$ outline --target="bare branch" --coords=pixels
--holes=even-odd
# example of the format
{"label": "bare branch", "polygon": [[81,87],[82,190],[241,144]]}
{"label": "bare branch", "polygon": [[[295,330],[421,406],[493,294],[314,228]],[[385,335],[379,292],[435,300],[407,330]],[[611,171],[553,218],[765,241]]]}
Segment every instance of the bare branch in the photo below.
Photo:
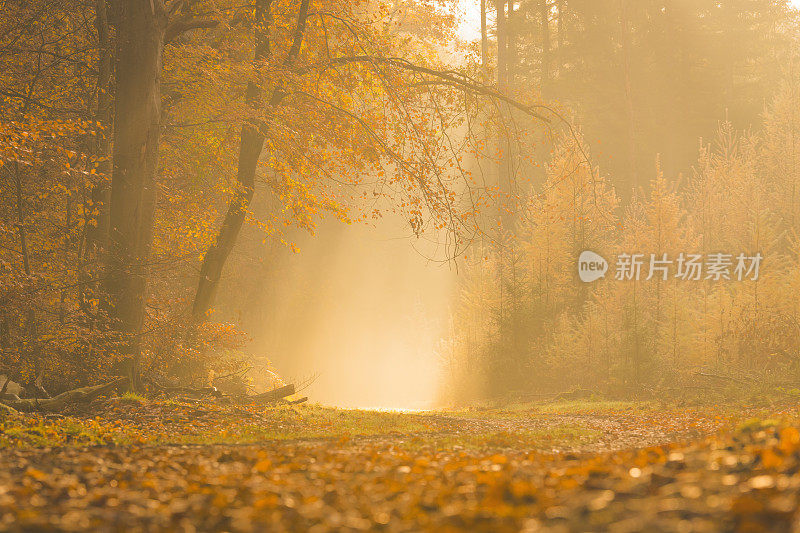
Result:
{"label": "bare branch", "polygon": [[316,63],[298,70],[300,73],[330,65],[354,63],[361,63],[382,64],[397,67],[409,71],[428,75],[442,81],[442,85],[447,85],[468,90],[473,93],[483,95],[505,103],[512,107],[544,122],[549,123],[550,119],[541,114],[537,109],[545,110],[555,114],[553,110],[544,105],[529,105],[522,103],[490,86],[485,85],[462,73],[455,71],[434,69],[415,64],[406,59],[395,57],[386,57],[366,55],[333,58],[324,62]]}

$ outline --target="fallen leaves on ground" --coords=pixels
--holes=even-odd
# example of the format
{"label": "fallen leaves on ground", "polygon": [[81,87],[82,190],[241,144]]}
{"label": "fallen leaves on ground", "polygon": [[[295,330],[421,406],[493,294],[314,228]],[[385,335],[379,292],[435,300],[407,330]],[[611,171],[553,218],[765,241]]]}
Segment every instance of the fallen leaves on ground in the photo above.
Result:
{"label": "fallen leaves on ground", "polygon": [[[382,418],[367,423],[363,436],[333,433],[324,438],[265,441],[257,444],[148,445],[147,424],[159,427],[155,417],[148,422],[118,419],[122,432],[139,431],[143,444],[93,446],[9,447],[0,454],[0,530],[184,531],[342,530],[587,531],[788,531],[793,528],[800,487],[800,432],[795,425],[754,420],[730,431],[723,417],[710,410],[690,432],[669,433],[681,429],[680,417],[672,412],[659,423],[657,413],[551,414],[549,420],[545,414],[516,417],[511,423],[501,418],[459,418],[444,414],[401,415],[400,426],[427,430],[406,435]],[[322,415],[313,408],[292,408],[293,414],[281,409],[251,411],[264,422],[304,417],[309,424],[339,416],[334,409]],[[554,431],[565,421],[557,417],[569,417],[603,436],[592,443],[561,439]],[[625,436],[636,424],[661,428],[654,438],[672,438],[678,442],[651,443],[631,448]],[[508,441],[458,439],[460,434],[505,430]],[[231,425],[224,408],[216,415],[203,415],[205,424]],[[178,421],[159,424],[184,424],[187,432],[196,430],[182,418],[190,407],[183,407]],[[622,430],[620,449],[614,450],[613,433]],[[173,407],[149,406],[166,417]],[[550,428],[555,436],[544,444],[542,432]],[[718,428],[726,429],[700,438],[695,434]],[[372,430],[386,422],[383,433]]]}

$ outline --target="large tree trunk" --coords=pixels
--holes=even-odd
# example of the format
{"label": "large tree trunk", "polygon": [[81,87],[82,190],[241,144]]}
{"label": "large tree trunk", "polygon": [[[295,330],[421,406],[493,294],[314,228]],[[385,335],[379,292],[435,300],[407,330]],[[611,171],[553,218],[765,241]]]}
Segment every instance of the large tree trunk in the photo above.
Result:
{"label": "large tree trunk", "polygon": [[151,248],[153,219],[156,200],[156,181],[159,153],[161,55],[163,50],[166,19],[160,0],[125,0],[118,3],[119,15],[113,159],[110,211],[109,247],[106,284],[107,308],[113,327],[123,335],[120,352],[127,357],[133,388],[139,388],[137,369],[140,349],[140,334],[144,318],[147,288],[148,262]]}

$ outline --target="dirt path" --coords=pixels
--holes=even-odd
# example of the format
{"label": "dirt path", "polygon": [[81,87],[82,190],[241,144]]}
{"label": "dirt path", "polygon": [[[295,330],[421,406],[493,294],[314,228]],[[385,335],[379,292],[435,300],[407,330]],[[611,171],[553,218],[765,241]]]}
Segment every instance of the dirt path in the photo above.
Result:
{"label": "dirt path", "polygon": [[[276,530],[311,531],[355,530],[574,531],[716,531],[759,530],[788,531],[793,523],[800,485],[797,475],[800,433],[769,429],[733,438],[613,453],[551,454],[517,450],[474,450],[462,446],[433,450],[428,443],[415,450],[402,445],[403,437],[266,443],[259,445],[107,447],[7,450],[0,457],[0,531],[253,531]],[[481,419],[458,421],[464,431],[507,429],[507,423]]]}
{"label": "dirt path", "polygon": [[[662,412],[641,410],[553,413],[540,410],[394,415],[334,411],[317,408],[253,412],[242,427],[242,413],[205,410],[204,414],[151,405],[137,411],[148,415],[136,428],[141,445],[10,447],[0,451],[0,531],[339,531],[343,530],[414,531],[715,531],[760,530],[789,531],[794,523],[800,485],[800,433],[792,427],[753,426],[745,431],[719,433],[731,424],[711,409]],[[207,439],[214,430],[227,444],[149,445],[147,440],[193,433]],[[263,438],[269,426],[290,428],[275,439]],[[108,421],[83,421],[82,431],[106,426]],[[314,437],[292,437],[301,428],[315,427]],[[74,428],[78,420],[66,420],[57,429]],[[243,444],[253,433],[263,441]]]}
{"label": "dirt path", "polygon": [[[494,416],[465,416],[429,415],[436,426],[449,428],[436,436],[444,437],[448,432],[462,437],[504,434],[528,437],[537,448],[553,452],[599,453],[661,445],[692,440],[713,433],[726,423],[722,418],[697,419],[693,413],[689,417],[678,414],[673,418],[656,417],[639,413],[620,412],[603,414],[587,413],[559,414],[549,413],[524,414],[506,418]],[[469,439],[479,444],[481,438]]]}

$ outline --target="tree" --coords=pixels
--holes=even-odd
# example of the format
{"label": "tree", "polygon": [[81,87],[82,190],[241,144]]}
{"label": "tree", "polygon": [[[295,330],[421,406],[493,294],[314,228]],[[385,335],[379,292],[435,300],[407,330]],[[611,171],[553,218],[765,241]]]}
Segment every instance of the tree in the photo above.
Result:
{"label": "tree", "polygon": [[161,114],[161,95],[160,90],[161,64],[167,21],[167,10],[161,2],[134,1],[119,3],[118,47],[117,58],[112,183],[111,187],[108,270],[105,286],[108,312],[116,328],[126,336],[121,348],[122,353],[130,358],[131,376],[136,376],[140,347],[139,335],[143,326],[147,291],[147,268],[152,240],[152,230],[156,199],[156,177],[158,169]]}
{"label": "tree", "polygon": [[[769,101],[783,74],[783,62],[789,59],[792,36],[797,24],[796,14],[786,0],[658,0],[642,2],[614,0],[578,0],[560,1],[523,0],[517,12],[524,21],[520,23],[518,76],[529,90],[544,88],[547,96],[569,104],[588,141],[603,141],[602,153],[595,152],[597,160],[615,178],[615,185],[624,198],[630,197],[633,189],[647,186],[646,182],[635,183],[637,171],[648,167],[658,153],[666,174],[674,176],[689,171],[696,154],[696,139],[713,136],[719,119],[726,115],[738,129],[759,123],[764,101]],[[556,6],[556,28],[542,27],[543,4],[552,12]]]}
{"label": "tree", "polygon": [[[138,361],[141,349],[140,336],[144,320],[147,291],[148,265],[151,250],[153,224],[156,205],[161,119],[161,75],[164,44],[184,32],[197,27],[206,27],[216,22],[193,18],[183,2],[173,2],[168,6],[161,0],[138,0],[117,3],[118,37],[114,123],[113,162],[111,181],[108,264],[105,285],[106,307],[115,329],[124,335],[120,348],[121,353],[128,357],[132,386],[138,389]],[[170,14],[178,12],[179,16],[170,21]]]}
{"label": "tree", "polygon": [[[297,12],[284,55],[279,54],[280,45],[267,48],[269,3],[258,9],[255,16],[266,17],[264,22],[256,21],[256,59],[245,97],[251,115],[243,130],[235,192],[215,242],[204,256],[193,308],[194,322],[204,321],[212,307],[216,287],[244,221],[251,209],[256,174],[263,145],[272,159],[266,169],[277,177],[270,183],[277,196],[288,195],[295,223],[304,222],[304,210],[314,213],[329,210],[343,216],[349,207],[335,201],[318,201],[318,196],[333,197],[330,177],[339,174],[347,176],[348,184],[356,188],[369,175],[397,189],[390,194],[374,193],[374,197],[384,197],[387,208],[406,211],[413,231],[423,232],[423,211],[430,213],[436,229],[447,226],[455,230],[478,231],[473,209],[484,200],[475,196],[475,178],[460,164],[463,157],[474,148],[471,130],[461,142],[449,134],[443,151],[437,133],[468,122],[481,106],[480,101],[499,102],[534,120],[544,120],[534,107],[522,104],[495,88],[481,83],[466,74],[414,63],[431,58],[411,52],[405,41],[368,20],[358,26],[341,24],[341,19],[364,17],[350,6],[339,6],[340,14],[331,14],[331,26],[326,25],[324,17],[316,24],[307,23],[308,1],[293,6]],[[259,86],[273,85],[270,98],[261,98]],[[292,137],[275,136],[282,129],[295,133]],[[272,222],[261,221],[267,231],[274,230]],[[464,111],[453,106],[454,102],[464,103]]]}
{"label": "tree", "polygon": [[[215,243],[206,253],[201,266],[198,285],[193,304],[192,314],[195,322],[203,320],[210,311],[224,265],[237,239],[254,193],[256,168],[264,145],[265,135],[261,130],[262,124],[255,122],[249,122],[242,125],[237,175],[238,189],[227,211]],[[255,14],[256,34],[255,62],[264,61],[271,53],[269,30],[272,23],[271,0],[259,0],[256,4]],[[291,69],[296,61],[303,41],[308,16],[309,0],[303,0],[300,5],[291,45],[283,62],[285,68]],[[254,81],[248,81],[246,100],[248,105],[253,108],[263,105],[261,88]],[[279,107],[287,95],[283,88],[279,86],[274,88],[266,104],[271,108]]]}

